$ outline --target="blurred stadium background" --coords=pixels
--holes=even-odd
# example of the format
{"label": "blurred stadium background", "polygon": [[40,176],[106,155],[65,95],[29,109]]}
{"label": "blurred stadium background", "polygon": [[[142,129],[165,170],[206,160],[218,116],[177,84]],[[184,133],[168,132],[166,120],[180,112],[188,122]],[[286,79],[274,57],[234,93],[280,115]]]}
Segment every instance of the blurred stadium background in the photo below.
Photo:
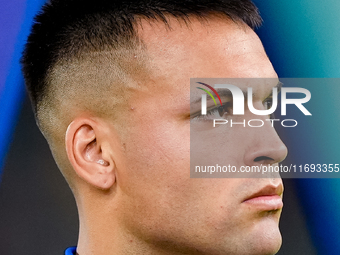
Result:
{"label": "blurred stadium background", "polygon": [[[0,190],[0,254],[6,255],[61,254],[66,247],[76,244],[78,228],[77,213],[74,200],[68,186],[59,172],[49,151],[47,143],[37,129],[24,86],[19,64],[20,55],[34,15],[45,1],[42,0],[0,0],[0,173],[1,177]],[[301,77],[324,78],[340,76],[340,24],[339,19],[340,1],[294,0],[279,1],[265,0],[255,0],[264,20],[264,26],[257,31],[279,76],[297,78]],[[285,179],[284,208],[280,225],[283,237],[283,245],[278,255],[331,255],[340,254],[340,179]],[[313,121],[329,123],[326,130],[311,129],[286,141],[290,150],[290,160],[294,160],[294,155],[306,163],[321,154],[325,161],[319,163],[340,163],[339,151],[340,135],[338,125],[340,118],[340,88],[324,88],[322,92],[328,95],[328,101],[318,101],[316,94],[312,100],[313,107],[331,107],[335,111],[325,113],[322,118]]]}

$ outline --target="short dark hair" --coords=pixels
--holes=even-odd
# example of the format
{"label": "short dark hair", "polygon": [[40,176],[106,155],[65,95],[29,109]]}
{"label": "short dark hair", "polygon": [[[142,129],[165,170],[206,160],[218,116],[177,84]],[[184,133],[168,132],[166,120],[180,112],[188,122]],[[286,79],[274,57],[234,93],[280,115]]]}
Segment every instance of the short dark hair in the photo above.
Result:
{"label": "short dark hair", "polygon": [[48,84],[47,79],[48,73],[58,61],[71,59],[80,55],[85,52],[101,51],[111,49],[116,49],[135,38],[136,34],[134,28],[137,18],[158,19],[167,24],[167,15],[186,20],[190,15],[203,18],[212,13],[223,14],[236,21],[241,20],[253,29],[261,24],[261,19],[258,10],[250,0],[52,0],[43,6],[42,11],[37,15],[22,56],[23,71],[28,91],[30,95],[35,113],[37,113],[39,103],[44,100],[45,95]]}

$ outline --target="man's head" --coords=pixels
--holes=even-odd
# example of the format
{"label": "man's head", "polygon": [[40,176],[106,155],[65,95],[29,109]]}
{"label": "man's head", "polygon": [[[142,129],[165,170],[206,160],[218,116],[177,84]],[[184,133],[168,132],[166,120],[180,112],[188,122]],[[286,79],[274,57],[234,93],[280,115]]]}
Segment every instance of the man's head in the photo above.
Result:
{"label": "man's head", "polygon": [[[252,30],[261,20],[255,7],[250,1],[225,0],[221,1],[79,1],[61,0],[52,2],[44,7],[44,12],[38,16],[24,53],[23,62],[26,81],[33,103],[39,125],[48,141],[56,161],[75,194],[80,216],[80,227],[79,254],[86,254],[90,251],[119,251],[123,254],[272,254],[280,247],[281,237],[277,226],[281,210],[266,211],[247,203],[247,199],[264,188],[273,193],[283,194],[281,179],[190,179],[190,77],[235,78],[278,78],[259,39]],[[275,164],[286,156],[286,148],[269,124],[260,129],[235,129],[224,135],[225,140],[234,150],[223,152],[227,160],[234,165]],[[261,108],[275,84],[259,84],[255,93],[254,104]],[[248,110],[245,117],[252,117]]]}

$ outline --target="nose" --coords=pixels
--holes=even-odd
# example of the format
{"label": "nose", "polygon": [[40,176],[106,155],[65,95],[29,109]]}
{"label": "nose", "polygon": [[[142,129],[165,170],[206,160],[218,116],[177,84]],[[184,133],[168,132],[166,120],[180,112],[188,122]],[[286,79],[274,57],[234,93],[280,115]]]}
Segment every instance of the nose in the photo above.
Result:
{"label": "nose", "polygon": [[244,161],[245,165],[251,166],[256,165],[270,165],[278,163],[282,161],[286,158],[288,152],[287,148],[278,135],[275,129],[270,122],[266,121],[266,123],[263,127],[259,128],[252,128],[251,134],[251,139],[248,144],[249,146],[245,153],[244,157]]}

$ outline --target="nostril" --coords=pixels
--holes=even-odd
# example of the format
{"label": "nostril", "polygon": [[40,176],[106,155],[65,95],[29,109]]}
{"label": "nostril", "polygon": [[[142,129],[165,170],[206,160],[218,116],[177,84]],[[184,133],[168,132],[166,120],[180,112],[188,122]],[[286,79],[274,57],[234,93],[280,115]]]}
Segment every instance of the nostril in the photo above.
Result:
{"label": "nostril", "polygon": [[275,160],[271,158],[266,156],[259,156],[261,157],[256,157],[254,160],[254,162],[267,161],[273,161]]}

